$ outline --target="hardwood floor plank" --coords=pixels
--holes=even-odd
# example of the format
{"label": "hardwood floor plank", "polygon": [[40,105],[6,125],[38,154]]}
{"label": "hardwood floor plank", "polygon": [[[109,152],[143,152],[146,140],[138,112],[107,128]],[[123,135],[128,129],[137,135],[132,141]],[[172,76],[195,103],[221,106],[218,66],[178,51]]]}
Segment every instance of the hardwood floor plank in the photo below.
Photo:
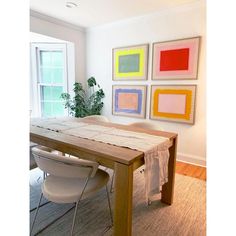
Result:
{"label": "hardwood floor plank", "polygon": [[178,161],[176,163],[176,173],[192,177],[207,181],[206,180],[206,167],[199,166],[191,164]]}

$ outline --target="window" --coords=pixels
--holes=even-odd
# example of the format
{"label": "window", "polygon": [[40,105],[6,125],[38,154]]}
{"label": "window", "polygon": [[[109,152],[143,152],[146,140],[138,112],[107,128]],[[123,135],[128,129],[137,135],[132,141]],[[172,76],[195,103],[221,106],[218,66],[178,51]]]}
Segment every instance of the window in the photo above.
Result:
{"label": "window", "polygon": [[68,111],[64,109],[63,101],[60,97],[61,93],[68,92],[68,71],[67,62],[68,52],[66,43],[31,43],[31,98],[31,102],[32,116],[51,117],[67,115]]}

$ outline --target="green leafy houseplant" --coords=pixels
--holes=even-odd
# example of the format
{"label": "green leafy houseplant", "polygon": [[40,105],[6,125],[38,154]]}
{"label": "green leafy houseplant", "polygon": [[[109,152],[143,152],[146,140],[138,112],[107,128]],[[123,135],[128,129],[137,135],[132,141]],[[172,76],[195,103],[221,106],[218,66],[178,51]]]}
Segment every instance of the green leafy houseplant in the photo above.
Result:
{"label": "green leafy houseplant", "polygon": [[62,93],[61,96],[62,99],[65,100],[65,108],[68,108],[71,115],[77,117],[83,117],[93,115],[100,115],[104,104],[102,100],[105,96],[104,92],[97,83],[94,77],[92,77],[87,80],[88,87],[88,91],[86,92],[83,88],[82,84],[77,82],[74,85],[74,89],[72,90],[76,93],[75,94],[74,98],[71,98],[70,94],[66,93]]}

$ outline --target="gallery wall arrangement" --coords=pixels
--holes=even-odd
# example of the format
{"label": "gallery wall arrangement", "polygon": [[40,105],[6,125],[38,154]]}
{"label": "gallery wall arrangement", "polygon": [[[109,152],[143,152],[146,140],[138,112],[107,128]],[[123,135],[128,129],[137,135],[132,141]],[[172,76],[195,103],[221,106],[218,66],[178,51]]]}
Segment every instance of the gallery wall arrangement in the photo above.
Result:
{"label": "gallery wall arrangement", "polygon": [[[112,114],[115,115],[127,116],[146,119],[146,96],[148,87],[150,87],[150,101],[149,118],[155,120],[159,120],[171,122],[179,122],[193,125],[195,120],[196,92],[198,86],[191,84],[180,85],[175,82],[179,80],[197,80],[200,43],[201,36],[189,38],[178,39],[162,42],[154,42],[152,45],[152,58],[151,85],[135,85],[135,82],[141,80],[145,83],[148,79],[148,55],[149,45],[145,44],[132,46],[119,47],[112,50],[113,64],[112,62],[113,81],[130,81],[130,85],[119,85],[117,84],[112,86],[113,99],[112,104]],[[176,84],[156,84],[162,80],[173,80]]]}

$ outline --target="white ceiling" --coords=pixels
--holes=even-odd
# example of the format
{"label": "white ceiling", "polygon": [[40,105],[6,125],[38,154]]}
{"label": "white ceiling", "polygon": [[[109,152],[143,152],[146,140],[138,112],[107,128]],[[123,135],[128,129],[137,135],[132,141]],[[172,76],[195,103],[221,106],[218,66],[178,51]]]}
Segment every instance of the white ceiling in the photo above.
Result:
{"label": "white ceiling", "polygon": [[[91,27],[113,22],[116,21],[152,13],[172,7],[193,2],[197,2],[201,0],[30,0],[30,8],[35,11],[79,26],[86,27]],[[79,6],[75,8],[68,8],[65,6],[67,1],[76,3]]]}

